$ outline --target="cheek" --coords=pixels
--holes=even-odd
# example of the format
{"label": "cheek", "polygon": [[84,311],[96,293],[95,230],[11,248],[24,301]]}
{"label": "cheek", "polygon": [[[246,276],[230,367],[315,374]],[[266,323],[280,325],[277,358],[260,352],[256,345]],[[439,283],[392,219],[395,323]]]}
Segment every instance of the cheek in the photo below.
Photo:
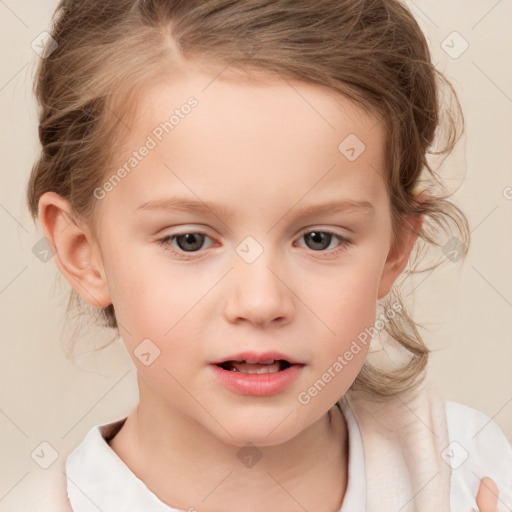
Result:
{"label": "cheek", "polygon": [[107,242],[104,254],[105,270],[117,319],[121,322],[127,331],[147,331],[148,335],[154,332],[164,332],[170,328],[173,318],[185,314],[184,307],[206,287],[200,280],[189,278],[195,274],[183,266],[167,260],[164,251],[155,244],[135,242],[125,233],[117,233],[112,229],[105,238]]}
{"label": "cheek", "polygon": [[303,282],[302,293],[305,301],[317,317],[312,319],[317,325],[309,331],[315,340],[304,340],[319,348],[315,355],[317,362],[307,379],[307,386],[302,389],[298,399],[299,403],[306,405],[311,404],[306,410],[315,410],[328,408],[346,392],[359,373],[364,363],[370,346],[377,308],[376,292],[379,276],[379,265],[378,255],[358,259],[358,263],[341,268],[316,282],[316,286],[312,287],[313,282]]}
{"label": "cheek", "polygon": [[[126,255],[117,257],[117,264],[110,275],[114,291],[112,299],[121,334],[132,359],[142,341],[148,339],[158,347],[159,357],[150,367],[141,366],[139,360],[133,359],[140,371],[147,376],[159,367],[165,368],[177,377],[183,374],[188,367],[192,372],[205,363],[203,355],[191,340],[203,340],[205,336],[205,327],[211,323],[209,304],[213,295],[211,291],[218,279],[218,275],[213,272],[190,268],[166,261],[164,255],[153,259],[152,264],[139,265],[142,255],[132,258]],[[169,376],[165,373],[164,380],[169,380]],[[215,311],[216,305],[210,305]]]}
{"label": "cheek", "polygon": [[316,287],[316,293],[312,296],[309,292],[309,298],[315,305],[320,317],[325,319],[325,323],[335,331],[335,336],[345,338],[349,335],[357,334],[357,330],[372,325],[375,319],[378,286],[380,275],[379,271],[382,264],[374,257],[364,259],[358,257],[357,263],[340,268],[326,276],[320,287]]}

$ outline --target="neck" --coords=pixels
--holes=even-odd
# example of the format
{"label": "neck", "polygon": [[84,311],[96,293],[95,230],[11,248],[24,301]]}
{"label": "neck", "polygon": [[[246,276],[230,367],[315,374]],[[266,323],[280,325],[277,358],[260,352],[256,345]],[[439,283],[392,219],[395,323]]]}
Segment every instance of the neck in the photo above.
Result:
{"label": "neck", "polygon": [[[255,448],[242,454],[241,447],[227,444],[178,412],[141,394],[140,404],[131,413],[119,433],[110,441],[111,447],[138,478],[167,505],[183,510],[195,509],[201,512],[240,512],[266,512],[314,510],[318,512],[333,512],[340,508],[347,485],[348,441],[345,421],[337,406],[295,437],[282,444]],[[251,456],[260,458],[255,464]]]}

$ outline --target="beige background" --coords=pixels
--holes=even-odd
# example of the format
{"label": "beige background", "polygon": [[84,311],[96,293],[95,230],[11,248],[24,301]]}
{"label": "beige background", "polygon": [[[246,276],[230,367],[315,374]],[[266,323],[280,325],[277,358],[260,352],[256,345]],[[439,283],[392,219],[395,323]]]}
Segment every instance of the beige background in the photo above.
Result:
{"label": "beige background", "polygon": [[[435,61],[454,83],[466,115],[466,137],[445,167],[454,189],[467,168],[465,180],[454,197],[467,214],[472,231],[472,244],[464,265],[451,263],[410,280],[415,291],[415,313],[426,329],[421,331],[435,352],[431,357],[430,378],[445,397],[475,407],[494,419],[512,441],[512,121],[512,69],[510,65],[512,0],[418,0],[407,2],[429,38]],[[8,511],[31,476],[43,471],[30,456],[46,440],[63,459],[93,425],[107,422],[125,415],[136,402],[135,370],[119,341],[104,351],[81,357],[76,365],[66,359],[60,340],[67,286],[55,287],[57,271],[53,260],[43,264],[31,251],[43,234],[33,225],[25,205],[25,187],[37,150],[37,122],[31,90],[32,75],[38,58],[30,43],[48,26],[55,0],[0,0],[1,31],[0,102],[1,106],[2,184],[0,195],[0,218],[2,238],[2,261],[0,277],[2,384],[0,406],[1,449],[0,508]],[[454,59],[465,43],[451,32],[456,31],[470,44],[466,51]],[[440,47],[443,40],[451,48],[452,58]],[[100,334],[89,331],[85,343]]]}

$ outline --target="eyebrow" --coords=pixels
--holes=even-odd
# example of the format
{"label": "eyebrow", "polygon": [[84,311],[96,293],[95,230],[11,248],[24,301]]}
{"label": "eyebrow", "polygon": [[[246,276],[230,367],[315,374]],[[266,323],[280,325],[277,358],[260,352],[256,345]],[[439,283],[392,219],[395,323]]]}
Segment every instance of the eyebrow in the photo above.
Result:
{"label": "eyebrow", "polygon": [[230,218],[233,216],[233,212],[228,208],[220,204],[212,202],[208,204],[200,200],[184,197],[175,196],[167,198],[148,201],[138,206],[136,211],[155,211],[162,210],[179,213],[185,212],[196,212],[205,214],[209,214],[213,213],[222,217]]}
{"label": "eyebrow", "polygon": [[334,213],[347,211],[351,211],[365,213],[370,213],[375,211],[374,207],[372,203],[366,200],[345,199],[341,200],[332,200],[324,203],[307,205],[297,208],[293,207],[284,215],[287,215],[290,211],[294,210],[294,215],[299,218],[311,215],[316,215],[326,213]]}
{"label": "eyebrow", "polygon": [[[234,217],[234,212],[228,207],[224,205],[212,202],[208,204],[200,200],[189,198],[176,196],[163,199],[151,200],[139,205],[136,210],[148,211],[162,210],[179,213],[194,212],[206,214],[212,214],[229,219]],[[294,209],[294,216],[301,218],[308,216],[326,213],[335,213],[345,211],[350,211],[366,213],[370,213],[375,211],[372,203],[366,200],[345,199],[341,200],[332,200],[324,203],[307,205],[300,207],[292,207],[282,216],[285,217]]]}

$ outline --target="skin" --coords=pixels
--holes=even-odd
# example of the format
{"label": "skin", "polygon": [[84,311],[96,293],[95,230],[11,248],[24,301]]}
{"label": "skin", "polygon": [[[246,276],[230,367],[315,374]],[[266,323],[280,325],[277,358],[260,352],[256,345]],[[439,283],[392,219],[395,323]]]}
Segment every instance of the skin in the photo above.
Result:
{"label": "skin", "polygon": [[[377,300],[387,295],[406,262],[423,219],[411,218],[393,247],[389,199],[383,179],[384,129],[378,119],[326,88],[274,77],[253,81],[224,74],[216,78],[193,66],[182,66],[173,78],[151,86],[140,99],[126,139],[126,153],[116,155],[116,165],[121,166],[171,112],[193,95],[199,103],[97,206],[100,222],[94,226],[72,219],[70,203],[53,192],[42,195],[38,210],[45,234],[55,245],[58,268],[86,301],[99,308],[113,303],[123,339],[137,369],[140,401],[110,445],[131,470],[165,503],[184,510],[194,506],[199,512],[336,510],[341,506],[347,483],[347,437],[345,420],[333,405],[348,389],[359,372],[367,354],[366,345],[324,389],[305,406],[296,397],[311,386],[364,329],[374,325]],[[209,363],[245,350],[277,350],[305,364],[299,376],[286,390],[269,397],[248,397],[226,389],[213,377]],[[222,205],[226,211],[186,212],[138,208],[149,201],[163,200],[175,195]],[[297,216],[299,208],[344,199],[369,201],[373,208]],[[306,233],[329,230],[351,241],[343,247],[335,236],[326,249],[314,250]],[[352,163],[337,148],[349,134],[355,134],[367,147]],[[247,263],[235,250],[250,235],[264,251],[253,263]],[[133,353],[145,338],[160,350],[159,356],[147,367]],[[256,446],[262,458],[250,469],[241,464],[236,453],[249,442]],[[185,252],[186,241],[169,237],[185,233],[206,234],[200,250]],[[487,486],[479,494],[483,511],[493,511]]]}
{"label": "skin", "polygon": [[496,484],[491,478],[483,477],[480,483],[478,494],[476,500],[478,507],[479,511],[484,512],[497,512],[499,492]]}

